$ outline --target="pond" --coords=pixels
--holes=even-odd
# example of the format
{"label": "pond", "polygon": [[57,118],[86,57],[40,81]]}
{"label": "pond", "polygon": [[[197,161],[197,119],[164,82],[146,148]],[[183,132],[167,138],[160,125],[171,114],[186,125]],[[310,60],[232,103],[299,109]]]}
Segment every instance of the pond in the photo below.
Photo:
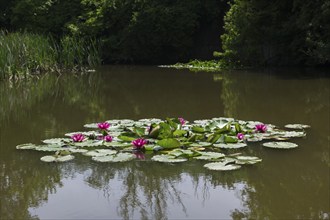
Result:
{"label": "pond", "polygon": [[[330,81],[329,74],[324,70],[307,69],[255,70],[228,71],[212,73],[141,66],[102,66],[94,72],[80,76],[64,75],[59,77],[50,75],[43,76],[38,80],[27,80],[16,82],[0,82],[0,137],[1,195],[0,219],[267,219],[329,219],[329,187]],[[39,160],[44,153],[35,151],[17,151],[15,145],[26,143],[37,143],[48,138],[63,137],[65,133],[82,130],[84,124],[113,119],[128,119],[159,118],[164,119],[168,117],[183,117],[189,121],[219,117],[231,117],[244,120],[255,120],[273,124],[281,127],[290,123],[300,123],[310,125],[306,137],[291,139],[300,147],[290,150],[265,149],[260,142],[250,144],[244,151],[249,154],[262,158],[263,162],[250,166],[246,166],[239,170],[223,172],[204,169],[202,161],[192,161],[180,164],[165,164],[147,160],[137,160],[121,163],[98,163],[82,156],[65,163],[45,163]]]}

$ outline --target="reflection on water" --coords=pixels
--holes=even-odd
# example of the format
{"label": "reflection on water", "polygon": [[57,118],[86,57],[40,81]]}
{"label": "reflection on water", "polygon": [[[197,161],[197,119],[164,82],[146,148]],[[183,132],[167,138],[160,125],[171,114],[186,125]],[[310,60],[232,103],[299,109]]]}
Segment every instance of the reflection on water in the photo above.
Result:
{"label": "reflection on water", "polygon": [[[0,82],[0,167],[0,193],[1,197],[0,214],[1,219],[58,219],[73,218],[174,219],[180,218],[203,219],[266,219],[329,219],[329,213],[329,95],[329,77],[314,70],[297,75],[294,70],[272,72],[266,71],[247,71],[214,73],[193,73],[183,70],[160,69],[153,67],[102,67],[95,73],[79,76],[64,75],[57,77],[48,75],[38,80],[23,81],[18,83]],[[134,119],[156,117],[163,118],[168,116],[173,117],[182,116],[189,120],[226,116],[247,120],[257,120],[282,126],[288,123],[303,123],[312,125],[305,139],[293,139],[300,147],[294,150],[285,152],[262,148],[260,144],[252,144],[244,153],[261,157],[263,162],[257,165],[226,173],[208,171],[202,167],[203,163],[199,161],[173,165],[156,163],[145,160],[116,164],[101,164],[90,161],[90,158],[79,156],[75,161],[62,164],[45,164],[38,160],[45,153],[15,151],[15,145],[23,143],[39,143],[42,139],[61,136],[65,133],[82,129],[82,124],[115,118],[130,118]]]}

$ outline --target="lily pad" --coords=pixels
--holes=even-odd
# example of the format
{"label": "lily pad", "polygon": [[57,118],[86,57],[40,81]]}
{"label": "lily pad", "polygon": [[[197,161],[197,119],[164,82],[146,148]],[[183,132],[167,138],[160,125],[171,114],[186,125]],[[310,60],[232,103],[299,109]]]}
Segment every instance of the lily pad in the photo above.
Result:
{"label": "lily pad", "polygon": [[128,147],[133,145],[131,143],[119,142],[105,142],[104,145],[107,146],[117,148],[123,148]]}
{"label": "lily pad", "polygon": [[170,163],[175,163],[184,162],[188,160],[185,158],[175,158],[174,156],[170,155],[156,155],[152,157],[151,160],[159,162]]}
{"label": "lily pad", "polygon": [[85,136],[101,136],[102,134],[100,132],[96,131],[77,131],[79,132],[74,132],[66,133],[65,136],[69,136],[70,137],[76,134],[83,134]]}
{"label": "lily pad", "polygon": [[226,143],[228,144],[222,143],[218,143],[220,144],[213,144],[214,147],[228,149],[235,149],[242,148],[248,145],[244,143]]}
{"label": "lily pad", "polygon": [[74,159],[74,156],[71,155],[59,156],[58,157],[49,155],[48,156],[44,156],[40,158],[41,161],[46,162],[64,162],[69,161]]}
{"label": "lily pad", "polygon": [[281,137],[284,138],[300,137],[302,137],[306,136],[306,133],[302,131],[285,131],[281,133]]}
{"label": "lily pad", "polygon": [[98,128],[98,123],[92,123],[88,124],[85,124],[84,127],[89,128]]}
{"label": "lily pad", "polygon": [[212,145],[212,143],[206,142],[196,142],[198,143],[193,143],[188,146],[192,147],[207,147]]}
{"label": "lily pad", "polygon": [[98,156],[92,157],[92,160],[99,162],[123,162],[132,160],[136,157],[133,154],[129,153],[117,153],[119,154],[115,154],[104,156]]}
{"label": "lily pad", "polygon": [[60,144],[58,145],[64,144],[71,141],[71,139],[67,138],[53,138],[51,139],[47,139],[42,141],[43,143],[48,144]]}
{"label": "lily pad", "polygon": [[88,151],[87,149],[72,148],[67,149],[72,153],[84,153]]}
{"label": "lily pad", "polygon": [[223,171],[236,170],[241,168],[241,166],[236,164],[229,164],[222,162],[215,162],[211,163],[208,163],[204,165],[204,167],[210,170]]}
{"label": "lily pad", "polygon": [[225,157],[225,154],[220,153],[216,152],[198,152],[202,155],[195,157],[194,156],[195,159],[202,160],[214,160]]}
{"label": "lily pad", "polygon": [[283,127],[285,127],[291,129],[306,129],[312,127],[310,125],[300,124],[288,124]]}
{"label": "lily pad", "polygon": [[74,142],[74,146],[83,147],[94,147],[101,146],[103,145],[103,141],[101,140],[86,140],[88,141],[78,142]]}
{"label": "lily pad", "polygon": [[25,143],[27,144],[21,144],[16,146],[16,149],[23,150],[35,149],[37,146],[35,144],[29,143]]}
{"label": "lily pad", "polygon": [[88,156],[96,157],[100,156],[104,156],[116,154],[117,152],[118,151],[107,149],[96,149],[98,150],[94,150],[83,153],[83,155]]}
{"label": "lily pad", "polygon": [[177,148],[180,147],[181,144],[180,143],[177,139],[171,138],[167,138],[165,139],[160,140],[157,142],[157,146],[158,145],[164,148],[165,149]]}
{"label": "lily pad", "polygon": [[237,161],[236,159],[236,164],[241,164],[239,165],[248,164],[254,164],[262,161],[263,160],[255,156],[238,156],[236,157]]}
{"label": "lily pad", "polygon": [[35,150],[40,151],[56,151],[54,152],[61,150],[66,149],[68,148],[63,148],[59,145],[38,145],[40,146],[36,146]]}
{"label": "lily pad", "polygon": [[56,162],[64,162],[69,161],[74,159],[74,156],[72,155],[67,155],[65,156],[61,156],[56,159]]}
{"label": "lily pad", "polygon": [[268,143],[263,143],[263,146],[266,147],[270,148],[285,149],[289,149],[298,147],[298,145],[294,143],[290,142],[266,142]]}

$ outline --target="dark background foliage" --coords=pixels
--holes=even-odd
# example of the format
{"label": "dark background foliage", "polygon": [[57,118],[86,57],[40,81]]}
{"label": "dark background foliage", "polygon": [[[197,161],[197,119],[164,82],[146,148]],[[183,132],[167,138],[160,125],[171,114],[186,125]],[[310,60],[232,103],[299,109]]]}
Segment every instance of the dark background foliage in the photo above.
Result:
{"label": "dark background foliage", "polygon": [[101,41],[103,63],[126,63],[159,64],[183,62],[193,59],[212,59],[213,51],[218,51],[217,55],[228,62],[254,66],[267,65],[328,65],[330,61],[330,0],[235,0],[115,0],[0,0],[0,22],[1,28],[11,31],[27,31],[44,34],[50,34],[57,38],[67,35],[72,35],[80,37],[95,37]]}

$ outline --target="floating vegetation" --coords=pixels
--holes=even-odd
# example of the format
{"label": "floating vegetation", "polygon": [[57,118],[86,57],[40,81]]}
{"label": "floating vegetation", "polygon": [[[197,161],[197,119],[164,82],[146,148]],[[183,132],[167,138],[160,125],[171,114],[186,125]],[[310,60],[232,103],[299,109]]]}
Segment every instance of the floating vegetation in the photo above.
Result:
{"label": "floating vegetation", "polygon": [[[291,138],[303,137],[306,135],[305,131],[288,131],[278,128],[274,125],[264,123],[256,121],[244,121],[221,117],[201,120],[195,120],[192,124],[183,118],[149,119],[142,119],[135,121],[129,119],[117,120],[110,120],[102,122],[83,125],[89,131],[73,132],[67,133],[64,138],[55,138],[44,140],[42,145],[36,145],[31,143],[18,145],[15,149],[24,150],[33,150],[45,152],[55,152],[54,154],[41,157],[41,161],[48,162],[63,162],[73,160],[72,154],[80,153],[84,156],[90,157],[92,161],[101,162],[123,162],[133,160],[146,160],[145,153],[151,154],[151,160],[156,162],[167,163],[176,163],[196,160],[212,162],[204,164],[205,168],[212,170],[225,171],[238,169],[245,165],[252,165],[260,162],[263,160],[255,156],[242,155],[238,151],[247,147],[249,142],[254,142],[266,140],[268,141],[262,144],[265,148],[290,149],[298,147],[298,144],[278,140],[287,140]],[[285,127],[299,129],[307,128],[310,126],[297,124]]]}
{"label": "floating vegetation", "polygon": [[288,142],[266,142],[268,143],[263,143],[264,148],[265,147],[272,148],[285,149],[289,149],[298,147],[298,145],[294,143]]}

